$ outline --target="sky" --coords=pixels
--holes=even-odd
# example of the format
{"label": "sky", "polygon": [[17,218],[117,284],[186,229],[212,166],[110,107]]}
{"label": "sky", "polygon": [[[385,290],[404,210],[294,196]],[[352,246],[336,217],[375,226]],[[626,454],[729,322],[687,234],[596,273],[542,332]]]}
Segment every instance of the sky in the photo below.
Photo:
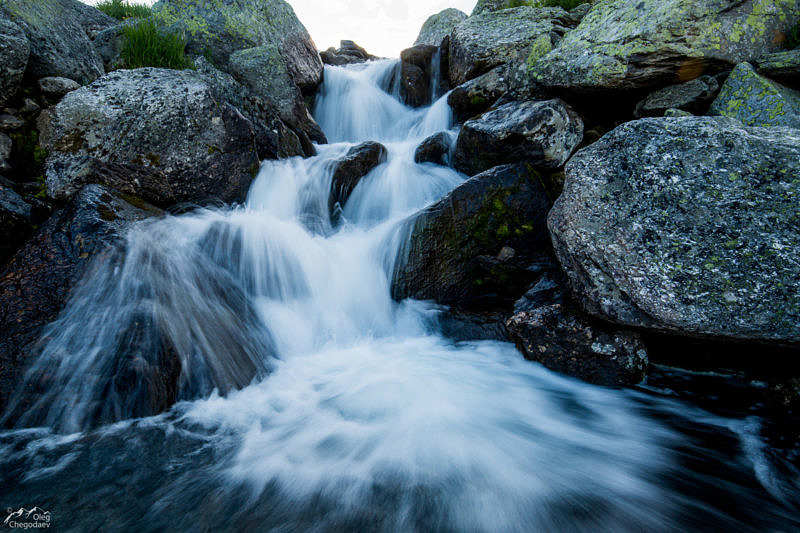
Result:
{"label": "sky", "polygon": [[[401,50],[412,46],[423,23],[429,16],[449,7],[454,7],[470,14],[477,0],[289,0],[298,17],[308,30],[319,50],[324,50],[331,46],[338,47],[341,39],[350,39],[367,49],[370,54],[386,57],[398,57]],[[134,3],[152,4],[155,0],[133,0]],[[90,4],[95,4],[99,0],[82,0]]]}

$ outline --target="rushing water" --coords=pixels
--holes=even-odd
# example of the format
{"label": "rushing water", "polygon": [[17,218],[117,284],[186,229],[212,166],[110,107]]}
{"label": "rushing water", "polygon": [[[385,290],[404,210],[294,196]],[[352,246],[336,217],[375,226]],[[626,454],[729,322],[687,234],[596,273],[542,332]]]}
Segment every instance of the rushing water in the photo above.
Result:
{"label": "rushing water", "polygon": [[[424,137],[452,127],[446,98],[423,110],[407,109],[387,90],[396,63],[385,61],[344,68],[328,68],[314,114],[331,141],[315,158],[265,162],[244,207],[205,211],[143,223],[130,232],[122,249],[99,265],[78,289],[62,316],[44,332],[51,339],[27,380],[48,376],[49,389],[19,420],[20,429],[0,433],[0,505],[50,510],[55,530],[236,531],[680,531],[689,529],[786,530],[798,527],[798,478],[790,454],[775,453],[762,436],[763,421],[755,414],[720,415],[683,402],[661,385],[637,391],[605,389],[560,376],[524,360],[511,344],[495,342],[454,343],[437,332],[437,307],[421,302],[392,302],[390,277],[411,216],[465,180],[450,168],[413,162],[414,149]],[[162,338],[169,338],[183,366],[177,398],[188,398],[163,415],[102,425],[138,411],[126,402],[123,385],[108,387],[120,370],[110,355],[133,345],[147,365]],[[342,224],[332,227],[327,211],[333,164],[354,144],[367,139],[387,145],[389,159],[362,180],[342,210]],[[145,323],[155,333],[130,336],[130,325]]]}

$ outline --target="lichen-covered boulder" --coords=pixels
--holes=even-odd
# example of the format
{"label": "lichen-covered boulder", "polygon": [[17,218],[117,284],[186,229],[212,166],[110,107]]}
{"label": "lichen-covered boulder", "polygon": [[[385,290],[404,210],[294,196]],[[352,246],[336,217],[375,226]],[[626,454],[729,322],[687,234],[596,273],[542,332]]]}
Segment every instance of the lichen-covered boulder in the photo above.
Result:
{"label": "lichen-covered boulder", "polygon": [[375,168],[387,160],[388,154],[386,147],[376,142],[369,141],[355,146],[348,151],[344,158],[337,162],[332,175],[331,188],[329,199],[329,208],[332,215],[336,210],[336,204],[343,208],[349,197],[360,181],[365,176]]}
{"label": "lichen-covered boulder", "polygon": [[21,28],[6,18],[0,16],[0,106],[4,105],[16,92],[23,77],[28,61],[30,50],[27,38]]}
{"label": "lichen-covered boulder", "polygon": [[461,121],[475,116],[485,111],[509,90],[509,80],[506,65],[501,65],[480,76],[464,83],[452,90],[448,96],[448,103],[451,107],[457,120]]}
{"label": "lichen-covered boulder", "polygon": [[67,77],[85,85],[105,73],[102,60],[92,45],[90,37],[105,27],[114,26],[118,22],[94,8],[76,0],[14,0],[0,3],[0,11],[7,16],[24,31],[30,45],[30,54],[27,67],[28,74],[34,79],[50,76]]}
{"label": "lichen-covered boulder", "polygon": [[691,336],[797,344],[800,340],[800,272],[795,258],[800,242],[800,131],[787,128],[749,128],[730,118],[650,118],[624,124],[576,154],[567,165],[565,188],[548,218],[555,249],[576,297],[588,312],[619,324]]}
{"label": "lichen-covered boulder", "polygon": [[487,12],[467,18],[451,32],[449,44],[449,76],[452,85],[459,85],[488,71],[495,66],[511,62],[524,61],[534,51],[537,56],[543,55],[551,50],[553,45],[551,33],[562,35],[569,27],[570,21],[568,13],[560,8],[536,8],[525,6],[494,12]]}
{"label": "lichen-covered boulder", "polygon": [[609,386],[638,384],[644,378],[648,364],[647,350],[638,334],[621,330],[571,311],[561,304],[554,304],[515,314],[505,322],[511,339],[527,359],[538,362],[551,370],[580,378],[594,384]]}
{"label": "lichen-covered boulder", "polygon": [[493,109],[476,119],[468,121],[464,124],[459,134],[454,154],[454,167],[467,175],[473,175],[498,165],[522,161],[541,168],[557,168],[563,166],[583,138],[583,122],[576,112],[567,104],[559,99],[544,101],[511,102]]}
{"label": "lichen-covered boulder", "polygon": [[270,62],[278,60],[283,62],[293,82],[302,89],[313,89],[321,82],[323,67],[317,50],[306,29],[298,19],[290,5],[282,0],[161,0],[153,6],[153,18],[160,24],[185,33],[188,39],[187,51],[195,55],[210,54],[214,64],[226,72],[231,54],[237,51],[265,46],[277,53],[269,56],[261,55],[265,66],[272,68]]}
{"label": "lichen-covered boulder", "polygon": [[46,77],[38,80],[38,85],[41,92],[44,96],[57,99],[62,97],[73,90],[77,90],[81,86],[75,81],[67,78],[59,77]]}
{"label": "lichen-covered boulder", "polygon": [[411,221],[410,236],[398,258],[393,280],[392,293],[395,299],[412,298],[433,300],[446,304],[465,304],[483,296],[505,292],[514,293],[518,285],[527,286],[532,280],[529,265],[545,256],[550,245],[545,222],[550,203],[536,172],[524,165],[507,165],[494,168],[467,181],[437,203],[422,211]]}
{"label": "lichen-covered boulder", "polygon": [[[49,150],[46,166],[46,183],[49,196],[59,199],[68,198],[96,176],[87,170],[95,167],[94,162],[115,169],[115,176],[124,177],[125,171],[131,173],[127,190],[160,205],[186,201],[200,201],[211,198],[226,201],[238,201],[244,198],[258,167],[258,161],[251,124],[235,108],[215,98],[212,89],[196,72],[145,68],[112,72],[88,86],[69,93],[50,111],[40,116],[41,143]],[[121,183],[113,183],[117,187],[125,189]]]}
{"label": "lichen-covered boulder", "polygon": [[414,45],[425,45],[440,46],[445,37],[447,37],[457,25],[465,20],[468,16],[463,12],[454,8],[447,8],[440,12],[431,16],[425,21],[415,42]]}
{"label": "lichen-covered boulder", "polygon": [[449,132],[443,131],[428,137],[415,149],[414,159],[416,163],[421,163],[428,162],[446,166],[449,162],[449,154],[454,136]]}
{"label": "lichen-covered boulder", "polygon": [[755,62],[758,68],[759,73],[769,78],[796,85],[800,85],[800,46],[792,50],[783,51],[767,54],[761,57]]}
{"label": "lichen-covered boulder", "polygon": [[567,33],[552,52],[530,63],[529,73],[534,80],[549,88],[590,93],[646,89],[690,80],[705,72],[713,73],[744,61],[754,60],[781,45],[782,38],[800,19],[800,11],[795,0],[642,0],[637,2],[628,0],[604,0],[595,3],[577,28]]}
{"label": "lichen-covered boulder", "polygon": [[38,352],[36,342],[43,327],[55,319],[66,303],[71,290],[87,269],[92,259],[121,238],[124,233],[134,222],[162,214],[158,209],[132,199],[133,204],[123,200],[113,191],[94,185],[85,188],[41,227],[33,238],[19,250],[0,276],[0,413],[11,393],[16,389],[25,370]]}
{"label": "lichen-covered boulder", "polygon": [[800,128],[800,92],[787,88],[758,75],[749,63],[741,63],[734,69],[723,86],[719,95],[710,108],[708,115],[734,118],[749,126],[781,126]]}
{"label": "lichen-covered boulder", "polygon": [[705,114],[709,106],[719,92],[719,84],[716,79],[710,76],[704,75],[686,83],[673,85],[657,90],[649,95],[637,105],[633,115],[639,118],[650,116],[664,116],[665,112],[670,109],[686,111],[692,114]]}

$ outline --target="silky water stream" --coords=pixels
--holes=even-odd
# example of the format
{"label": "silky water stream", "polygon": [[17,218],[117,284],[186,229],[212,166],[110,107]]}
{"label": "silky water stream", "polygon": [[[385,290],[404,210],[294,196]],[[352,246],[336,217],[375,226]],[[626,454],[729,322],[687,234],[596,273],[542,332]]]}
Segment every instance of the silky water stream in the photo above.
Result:
{"label": "silky water stream", "polygon": [[[388,88],[396,62],[380,61],[349,67],[328,67],[314,114],[331,141],[314,158],[264,162],[244,207],[200,211],[142,223],[127,235],[123,252],[92,270],[58,320],[46,332],[50,339],[30,376],[48,372],[52,385],[14,428],[0,433],[0,506],[13,508],[37,506],[50,512],[56,531],[580,531],[791,530],[800,527],[798,472],[791,451],[774,449],[763,436],[764,419],[749,412],[723,413],[681,400],[665,386],[650,385],[634,390],[606,389],[558,375],[524,359],[511,344],[496,342],[455,342],[438,333],[436,305],[416,301],[394,302],[390,295],[391,275],[412,215],[462,183],[465,177],[444,166],[414,163],[414,149],[424,137],[453,127],[445,97],[418,111],[402,105]],[[201,399],[182,401],[162,415],[110,423],[135,410],[122,394],[108,395],[109,354],[119,350],[131,323],[143,320],[171,340],[183,363],[180,397]],[[366,140],[382,142],[389,158],[361,181],[343,208],[341,224],[333,228],[327,212],[334,163],[354,145]],[[146,350],[157,341],[138,334],[134,339]]]}

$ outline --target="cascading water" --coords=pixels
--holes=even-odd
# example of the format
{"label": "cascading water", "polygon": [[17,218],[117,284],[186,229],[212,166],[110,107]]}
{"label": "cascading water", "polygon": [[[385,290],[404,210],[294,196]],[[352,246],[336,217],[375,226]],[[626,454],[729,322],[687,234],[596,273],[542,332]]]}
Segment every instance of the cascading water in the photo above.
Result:
{"label": "cascading water", "polygon": [[[30,409],[12,408],[19,427],[42,425],[50,429],[18,429],[0,434],[1,502],[48,507],[62,530],[213,530],[560,531],[785,528],[798,526],[796,468],[765,451],[758,418],[723,418],[658,394],[600,388],[559,376],[523,359],[511,345],[497,342],[454,343],[437,332],[435,305],[391,301],[391,276],[410,216],[465,180],[450,168],[413,162],[414,148],[427,136],[452,127],[445,97],[426,110],[409,110],[387,91],[396,62],[381,61],[343,68],[327,68],[314,115],[333,144],[318,147],[317,157],[264,163],[243,208],[201,212],[144,223],[130,232],[123,247],[98,265],[76,291],[64,314],[44,333],[49,341],[24,386],[46,380],[47,388]],[[171,354],[180,364],[176,406],[164,415],[87,428],[147,411],[144,407],[126,404],[125,369],[162,363]],[[389,159],[361,180],[344,207],[342,223],[333,228],[327,212],[334,163],[356,143],[377,140],[387,147]]]}

